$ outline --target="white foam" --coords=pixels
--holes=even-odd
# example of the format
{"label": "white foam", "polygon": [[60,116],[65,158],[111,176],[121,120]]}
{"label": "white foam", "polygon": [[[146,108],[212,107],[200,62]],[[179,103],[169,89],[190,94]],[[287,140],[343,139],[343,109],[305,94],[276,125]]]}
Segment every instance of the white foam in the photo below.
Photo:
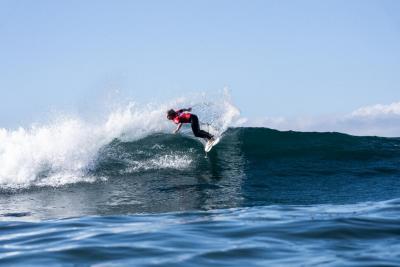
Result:
{"label": "white foam", "polygon": [[[230,99],[229,94],[226,90],[222,96],[210,98],[206,95],[180,98],[163,103],[141,104],[131,102],[125,105],[116,106],[103,120],[96,117],[97,124],[78,117],[61,116],[47,124],[32,126],[28,128],[21,128],[14,130],[0,129],[0,188],[25,188],[33,185],[40,186],[46,185],[51,186],[58,186],[70,183],[82,182],[94,182],[97,178],[87,176],[87,170],[96,163],[97,154],[100,148],[117,138],[123,141],[134,141],[156,132],[172,132],[174,126],[166,119],[165,112],[170,108],[179,108],[193,106],[193,113],[198,114],[201,119],[205,119],[215,127],[216,131],[220,134],[227,129],[239,112]],[[185,167],[191,163],[191,159],[183,157],[176,158],[173,154],[157,158],[152,162],[147,162],[150,166],[164,168],[176,166]]]}
{"label": "white foam", "polygon": [[189,168],[193,161],[193,160],[189,155],[171,154],[167,154],[165,155],[161,155],[154,158],[142,161],[138,161],[134,160],[128,161],[128,167],[123,170],[121,170],[121,174],[134,173],[140,171],[168,169],[184,170]]}
{"label": "white foam", "polygon": [[33,127],[27,130],[21,128],[15,131],[8,131],[3,128],[0,132],[0,185],[7,187],[25,187],[30,185],[35,182],[39,182],[41,176],[53,176],[60,173],[69,173],[64,180],[64,183],[69,183],[72,176],[82,176],[82,172],[94,158],[95,154],[101,143],[97,136],[96,129],[93,129],[78,119],[64,118],[63,119],[48,126]]}

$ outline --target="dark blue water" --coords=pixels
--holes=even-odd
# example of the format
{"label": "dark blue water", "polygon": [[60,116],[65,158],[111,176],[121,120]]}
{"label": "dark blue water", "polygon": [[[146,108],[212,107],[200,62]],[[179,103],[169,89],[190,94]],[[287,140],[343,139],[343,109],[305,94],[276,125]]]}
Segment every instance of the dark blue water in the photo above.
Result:
{"label": "dark blue water", "polygon": [[266,266],[271,265],[394,266],[400,265],[400,138],[358,137],[335,133],[314,133],[282,132],[259,128],[237,128],[228,130],[220,143],[206,156],[199,141],[187,137],[162,134],[155,134],[134,142],[123,142],[116,140],[102,148],[87,171],[87,177],[96,177],[95,182],[82,182],[56,187],[34,185],[20,189],[2,188],[0,195],[0,265],[89,265],[93,264],[139,266],[206,266]]}

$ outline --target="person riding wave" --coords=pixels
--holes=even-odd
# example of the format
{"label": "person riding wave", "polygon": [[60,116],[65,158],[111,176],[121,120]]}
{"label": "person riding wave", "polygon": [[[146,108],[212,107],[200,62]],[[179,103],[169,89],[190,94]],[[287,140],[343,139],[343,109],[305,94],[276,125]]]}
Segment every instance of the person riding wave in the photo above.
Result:
{"label": "person riding wave", "polygon": [[214,141],[214,137],[209,133],[205,131],[200,129],[199,119],[198,119],[197,115],[190,113],[192,109],[193,108],[190,108],[186,109],[180,109],[176,111],[173,109],[168,110],[167,113],[167,118],[172,121],[179,126],[174,130],[174,133],[178,133],[181,128],[183,123],[191,123],[191,127],[194,135],[197,137],[206,139],[209,143]]}

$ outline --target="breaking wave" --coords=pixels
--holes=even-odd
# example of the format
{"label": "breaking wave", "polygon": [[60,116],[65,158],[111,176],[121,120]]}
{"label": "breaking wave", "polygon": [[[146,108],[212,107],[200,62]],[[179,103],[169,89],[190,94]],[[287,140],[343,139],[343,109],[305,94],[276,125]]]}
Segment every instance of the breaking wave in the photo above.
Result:
{"label": "breaking wave", "polygon": [[[130,142],[140,139],[155,133],[170,133],[174,127],[165,118],[165,111],[170,108],[193,107],[193,113],[197,114],[215,134],[222,134],[230,125],[239,114],[239,110],[233,105],[227,91],[218,97],[211,100],[206,97],[181,98],[164,103],[154,103],[143,105],[132,102],[114,109],[101,121],[97,123],[88,122],[78,117],[62,116],[45,125],[34,125],[29,128],[21,128],[14,130],[0,129],[0,188],[25,188],[33,185],[38,186],[56,186],[80,182],[93,182],[99,179],[106,179],[106,177],[93,176],[88,173],[96,166],[100,150],[115,140]],[[131,161],[129,167],[133,170],[137,170],[166,167],[177,164],[182,167],[190,163],[190,159],[176,155],[159,155],[158,158],[150,159],[146,162],[138,161]]]}

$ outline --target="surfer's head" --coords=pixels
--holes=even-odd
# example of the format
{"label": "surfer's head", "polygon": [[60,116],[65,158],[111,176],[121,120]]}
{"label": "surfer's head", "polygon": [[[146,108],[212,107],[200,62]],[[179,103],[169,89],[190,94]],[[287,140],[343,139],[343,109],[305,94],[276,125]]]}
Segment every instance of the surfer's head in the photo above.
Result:
{"label": "surfer's head", "polygon": [[171,109],[167,111],[167,117],[170,121],[171,120],[176,116],[176,114],[175,110]]}

